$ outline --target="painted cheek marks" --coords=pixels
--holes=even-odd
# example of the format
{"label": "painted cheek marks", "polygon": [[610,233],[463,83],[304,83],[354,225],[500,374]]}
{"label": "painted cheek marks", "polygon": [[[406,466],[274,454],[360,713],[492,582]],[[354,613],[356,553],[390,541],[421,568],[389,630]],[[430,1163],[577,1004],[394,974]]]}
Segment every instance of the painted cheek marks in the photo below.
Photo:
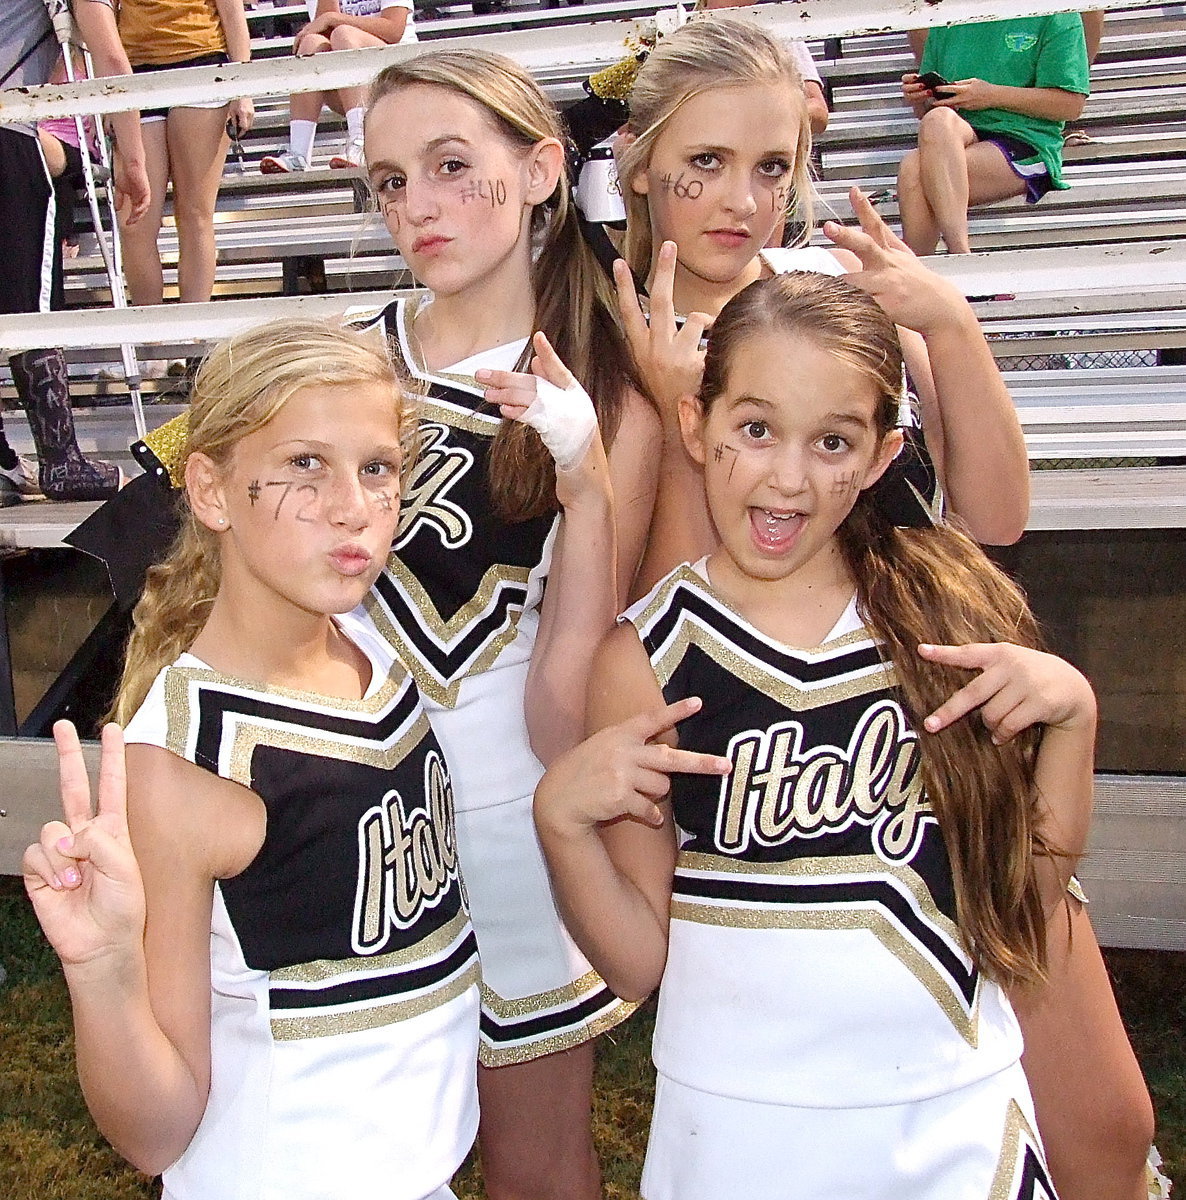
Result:
{"label": "painted cheek marks", "polygon": [[856,495],[860,490],[860,474],[856,471],[841,473],[834,477],[831,491],[834,496],[842,496],[847,499]]}
{"label": "painted cheek marks", "polygon": [[314,484],[306,483],[297,485],[287,481],[267,481],[264,486],[270,488],[274,487],[284,489],[279,493],[274,514],[274,522],[279,520],[281,511],[290,495],[295,493],[296,500],[294,517],[296,521],[303,523],[313,523],[315,518],[309,514],[309,509],[317,502],[318,490]]}
{"label": "painted cheek marks", "polygon": [[379,209],[392,235],[399,233],[401,221],[395,197],[388,195],[380,195],[379,200]]}
{"label": "painted cheek marks", "polygon": [[467,185],[460,193],[462,204],[478,201],[488,202],[491,208],[505,205],[507,198],[506,184],[503,180],[480,179]]}
{"label": "painted cheek marks", "polygon": [[703,194],[703,181],[695,179],[684,182],[686,172],[682,172],[674,180],[670,173],[663,175],[660,181],[664,189],[671,192],[676,198],[696,200]]}
{"label": "painted cheek marks", "polygon": [[721,462],[726,451],[734,456],[730,467],[728,478],[730,481],[740,455],[740,451],[735,447],[723,442],[718,442],[713,449],[713,456],[714,462]]}
{"label": "painted cheek marks", "polygon": [[253,480],[249,485],[247,489],[248,497],[253,508],[254,508],[261,494],[261,488],[258,480]]}
{"label": "painted cheek marks", "polygon": [[793,194],[793,188],[789,185],[774,188],[771,197],[771,213],[787,213]]}
{"label": "painted cheek marks", "polygon": [[383,491],[376,494],[376,499],[381,510],[385,512],[391,512],[393,508],[393,499],[389,492]]}

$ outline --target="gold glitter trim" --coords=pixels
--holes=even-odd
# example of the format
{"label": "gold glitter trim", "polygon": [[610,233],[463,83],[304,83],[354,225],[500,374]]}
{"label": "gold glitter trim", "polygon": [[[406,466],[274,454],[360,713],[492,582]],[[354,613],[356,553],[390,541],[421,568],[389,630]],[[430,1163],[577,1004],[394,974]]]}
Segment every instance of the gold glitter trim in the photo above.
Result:
{"label": "gold glitter trim", "polygon": [[[891,663],[882,661],[878,667],[819,688],[802,688],[787,675],[766,664],[755,662],[737,652],[720,632],[702,625],[694,616],[683,614],[659,655],[653,661],[653,668],[661,686],[667,686],[690,646],[695,645],[723,669],[793,712],[802,712],[845,700],[896,687],[896,676]],[[668,607],[674,587],[685,583],[751,634],[770,646],[772,653],[793,653],[812,660],[834,655],[835,651],[867,645],[877,648],[876,640],[863,627],[814,647],[783,646],[771,640],[721,599],[695,570],[686,565],[669,577],[668,583],[634,621],[642,634],[649,634],[649,626]]]}
{"label": "gold glitter trim", "polygon": [[[471,413],[462,408],[445,403],[438,398],[426,395],[420,400],[420,422],[436,422],[474,434],[492,439],[497,434],[503,419],[497,411],[492,414]],[[424,375],[421,379],[426,382],[446,382],[443,377]],[[461,386],[456,381],[448,380],[452,386]]]}
{"label": "gold glitter trim", "polygon": [[[482,1033],[479,1043],[479,1063],[486,1067],[500,1067],[534,1060],[543,1056],[582,1045],[626,1020],[640,1005],[613,996],[607,989],[610,1002],[606,1009],[593,1018],[584,1020],[552,1034],[546,1034],[509,1046],[499,1046]],[[481,985],[482,1006],[499,1017],[506,1018],[527,1016],[553,1008],[571,995],[570,1006],[577,1003],[603,985],[601,978],[592,970],[570,985],[518,999],[504,999],[491,990],[484,981]]]}
{"label": "gold glitter trim", "polygon": [[317,960],[276,970],[270,973],[270,980],[281,983],[320,983],[336,978],[359,974],[378,974],[397,969],[438,956],[465,935],[469,929],[469,915],[463,911],[439,929],[411,946],[385,954],[367,957],[354,957],[344,960]]}
{"label": "gold glitter trim", "polygon": [[189,698],[189,685],[194,675],[201,675],[214,682],[214,673],[191,668],[172,666],[166,672],[164,684],[164,694],[166,725],[166,748],[180,757],[187,758],[187,739],[191,730],[192,720]]}
{"label": "gold glitter trim", "polygon": [[[376,716],[392,705],[409,676],[394,659],[387,677],[375,693],[356,701],[251,682],[224,675],[206,667],[171,666],[165,676],[166,748],[181,757],[188,758],[188,739],[194,719],[191,704],[191,690],[208,685],[233,689],[252,695],[268,695],[335,710]],[[252,726],[252,718],[240,713],[232,714],[238,722],[232,747],[229,778],[250,788],[251,784],[250,760],[255,747],[260,745],[311,753],[328,758],[388,769],[397,765],[412,747],[426,736],[429,726],[422,708],[417,710],[415,718],[398,740],[387,748],[370,745],[353,745],[337,736],[308,729],[275,728],[269,725]]]}
{"label": "gold glitter trim", "polygon": [[484,980],[481,987],[483,1004],[499,1020],[507,1021],[536,1014],[566,1004],[570,1005],[581,1001],[605,985],[596,971],[590,971],[570,983],[548,991],[517,998],[505,998],[496,993]]}
{"label": "gold glitter trim", "polygon": [[810,878],[829,876],[864,879],[877,875],[889,875],[911,893],[926,919],[967,952],[963,936],[957,924],[938,908],[930,891],[921,877],[912,868],[888,863],[875,855],[861,855],[794,859],[787,862],[760,863],[738,860],[716,855],[681,851],[678,857],[677,870],[728,875],[805,876]]}
{"label": "gold glitter trim", "polygon": [[1001,1152],[991,1185],[986,1200],[1016,1200],[1018,1193],[1012,1187],[1022,1153],[1022,1138],[1031,1147],[1048,1173],[1048,1168],[1038,1139],[1016,1100],[1010,1099],[1007,1112]]}
{"label": "gold glitter trim", "polygon": [[[518,623],[524,609],[517,603],[504,609],[504,623],[487,640],[478,655],[467,664],[461,674],[445,682],[425,661],[416,644],[391,617],[377,592],[373,589],[364,603],[369,616],[397,655],[407,664],[423,694],[442,707],[455,707],[461,680],[486,670],[518,634]],[[481,615],[499,611],[492,604],[496,591],[507,584],[517,585],[527,590],[531,569],[494,564],[486,572],[472,598],[459,608],[448,621],[442,620],[429,594],[395,553],[389,557],[387,569],[405,591],[418,616],[433,638],[446,646],[468,631],[470,625]]]}
{"label": "gold glitter trim", "polygon": [[296,1041],[374,1029],[416,1017],[440,1007],[459,997],[480,980],[480,972],[476,960],[459,975],[443,986],[422,996],[344,1012],[288,1017],[272,1016],[270,1022],[273,1039],[277,1041]]}
{"label": "gold glitter trim", "polygon": [[[710,904],[673,899],[670,916],[716,927],[775,929],[869,930],[923,985],[970,1046],[976,1047],[982,979],[977,980],[975,996],[970,1012],[965,1012],[961,995],[955,991],[945,975],[901,930],[897,922],[885,912],[863,909],[816,911],[802,906],[790,911],[734,906],[725,901]],[[912,894],[925,920],[962,948],[964,944],[959,928],[939,910],[923,880],[911,868],[889,864],[873,855],[801,859],[788,863],[759,864],[724,859],[720,856],[681,852],[677,861],[677,872],[819,877],[828,876],[865,880],[877,875],[892,877]]]}
{"label": "gold glitter trim", "polygon": [[323,734],[313,731],[250,725],[250,719],[240,714],[233,741],[229,766],[232,779],[251,787],[251,762],[254,751],[260,745],[388,770],[394,769],[404,758],[430,731],[426,715],[421,709],[412,723],[397,741],[386,747],[375,744],[354,745],[338,739],[338,735]]}
{"label": "gold glitter trim", "polygon": [[181,488],[184,484],[184,462],[183,451],[188,438],[189,426],[189,414],[188,409],[145,435],[141,441],[155,456],[168,473],[173,488]]}

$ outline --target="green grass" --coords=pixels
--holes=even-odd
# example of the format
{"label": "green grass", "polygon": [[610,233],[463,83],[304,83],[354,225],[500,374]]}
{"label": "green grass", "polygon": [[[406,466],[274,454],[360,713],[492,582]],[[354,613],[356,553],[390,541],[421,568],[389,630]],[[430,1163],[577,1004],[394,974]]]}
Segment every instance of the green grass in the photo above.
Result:
{"label": "green grass", "polygon": [[[147,1200],[160,1192],[155,1182],[127,1168],[98,1134],[86,1113],[74,1075],[69,1003],[55,957],[41,936],[18,879],[0,878],[0,962],[8,972],[8,981],[0,990],[0,1196],[7,1200]],[[1186,1182],[1186,955],[1114,950],[1107,954],[1120,1004],[1154,1096],[1158,1114],[1158,1142],[1169,1176]],[[652,1094],[649,1041],[654,1011],[649,1007],[600,1042],[593,1126],[610,1200],[636,1198]],[[460,1200],[484,1200],[479,1168],[471,1160],[453,1184]]]}

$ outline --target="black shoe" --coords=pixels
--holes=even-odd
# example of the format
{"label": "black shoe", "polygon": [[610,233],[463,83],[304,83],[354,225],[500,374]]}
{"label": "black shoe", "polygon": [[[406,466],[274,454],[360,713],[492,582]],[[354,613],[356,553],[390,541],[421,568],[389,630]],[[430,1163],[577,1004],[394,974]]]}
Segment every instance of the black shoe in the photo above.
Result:
{"label": "black shoe", "polygon": [[79,455],[54,464],[41,463],[39,473],[41,488],[48,500],[61,502],[107,500],[119,492],[122,476],[118,466],[98,460],[89,460]]}

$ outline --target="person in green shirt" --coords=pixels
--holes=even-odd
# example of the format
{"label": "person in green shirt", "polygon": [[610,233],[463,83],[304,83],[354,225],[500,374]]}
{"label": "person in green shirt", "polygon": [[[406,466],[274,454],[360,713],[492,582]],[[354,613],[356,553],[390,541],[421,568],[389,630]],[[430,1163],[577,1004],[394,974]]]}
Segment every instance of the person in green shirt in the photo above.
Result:
{"label": "person in green shirt", "polygon": [[[918,149],[908,152],[899,167],[898,192],[904,239],[917,254],[933,254],[941,237],[950,253],[969,253],[967,212],[970,207],[1024,194],[1032,204],[1049,190],[1068,187],[1061,175],[1063,123],[1079,116],[1090,87],[1083,24],[1077,12],[1040,17],[1019,18],[932,29],[927,37],[920,72],[903,75],[902,93],[920,120]],[[932,71],[951,82],[929,88],[922,77]]]}

